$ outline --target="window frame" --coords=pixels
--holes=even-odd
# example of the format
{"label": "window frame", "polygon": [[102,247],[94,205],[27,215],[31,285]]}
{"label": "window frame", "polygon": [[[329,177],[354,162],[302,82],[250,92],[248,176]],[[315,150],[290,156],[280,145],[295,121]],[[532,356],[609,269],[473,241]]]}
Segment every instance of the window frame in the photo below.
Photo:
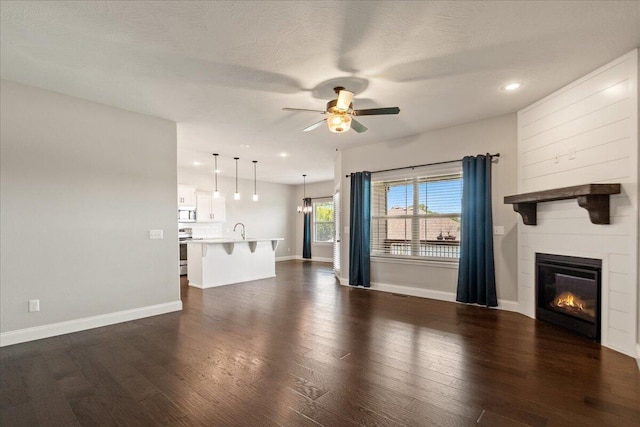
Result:
{"label": "window frame", "polygon": [[[398,262],[410,264],[421,264],[428,263],[436,265],[457,267],[460,257],[460,235],[462,228],[460,224],[457,239],[452,241],[444,238],[435,242],[426,239],[426,232],[429,219],[438,218],[459,218],[461,223],[462,207],[459,212],[438,213],[420,212],[420,185],[424,183],[449,180],[461,180],[460,187],[460,197],[462,198],[463,177],[461,163],[457,166],[443,170],[442,168],[430,171],[426,168],[396,177],[391,176],[372,179],[371,222],[371,260],[383,262]],[[384,185],[388,194],[389,189],[394,185],[412,186],[412,191],[407,193],[406,214],[400,215],[388,215],[388,201],[385,196],[384,202],[386,215],[375,215],[376,211],[374,205],[381,202],[375,199],[376,192],[373,188],[377,185]],[[384,225],[388,237],[389,229],[389,219],[405,220],[405,224],[409,224],[405,237],[410,236],[399,243],[408,249],[409,254],[392,253],[392,243],[380,245],[380,236],[375,236],[374,228],[378,225],[380,220],[386,221]],[[423,251],[427,252],[431,249],[437,253],[448,254],[448,256],[416,255]],[[423,230],[422,221],[426,221],[424,227],[425,239],[420,238]],[[385,237],[384,241],[391,241]],[[384,253],[379,252],[381,247]],[[411,214],[407,212],[411,208]],[[414,209],[417,205],[418,209]]]}
{"label": "window frame", "polygon": [[[315,245],[333,245],[335,242],[335,207],[334,202],[332,197],[327,198],[320,198],[312,200],[312,243]],[[330,204],[331,208],[332,216],[331,221],[316,221],[316,206],[325,204]],[[332,239],[331,241],[320,241],[316,240],[317,235],[317,231],[316,224],[331,224],[331,231],[330,235]]]}

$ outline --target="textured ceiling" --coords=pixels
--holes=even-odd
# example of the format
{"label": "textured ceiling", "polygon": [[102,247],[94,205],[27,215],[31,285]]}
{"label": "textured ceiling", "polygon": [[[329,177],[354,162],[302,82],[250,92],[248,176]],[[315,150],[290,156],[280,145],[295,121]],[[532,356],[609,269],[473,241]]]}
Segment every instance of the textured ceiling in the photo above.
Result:
{"label": "textured ceiling", "polygon": [[[332,179],[335,149],[399,138],[439,128],[516,111],[640,45],[640,2],[593,1],[547,2],[504,1],[416,2],[341,2],[303,1],[183,2],[1,1],[0,60],[2,78],[178,122],[178,166],[211,173],[213,152],[220,153],[220,167],[225,175],[234,175],[233,156],[240,157],[240,175],[252,179],[251,160],[258,160],[258,178],[263,180],[299,184],[303,173],[308,173],[308,182]],[[312,113],[283,112],[282,107],[322,109],[331,95],[330,88],[339,82],[357,92],[354,108],[400,106],[401,115],[358,118],[370,131],[362,133],[331,134],[325,126],[304,134],[301,129],[323,118]],[[526,83],[518,93],[504,93],[498,87],[512,80]],[[279,152],[288,152],[289,158],[279,158]]]}

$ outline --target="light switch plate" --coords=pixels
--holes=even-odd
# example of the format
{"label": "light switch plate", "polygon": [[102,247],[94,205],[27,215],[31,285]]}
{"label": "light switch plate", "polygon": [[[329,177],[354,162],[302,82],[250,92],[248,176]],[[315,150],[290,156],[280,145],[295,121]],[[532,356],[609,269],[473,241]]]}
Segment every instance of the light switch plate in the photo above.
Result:
{"label": "light switch plate", "polygon": [[494,235],[504,235],[504,226],[494,226],[493,229]]}
{"label": "light switch plate", "polygon": [[35,299],[33,300],[29,300],[29,312],[36,312],[40,311],[40,303],[39,299]]}
{"label": "light switch plate", "polygon": [[149,239],[163,239],[163,231],[164,230],[160,229],[149,230]]}

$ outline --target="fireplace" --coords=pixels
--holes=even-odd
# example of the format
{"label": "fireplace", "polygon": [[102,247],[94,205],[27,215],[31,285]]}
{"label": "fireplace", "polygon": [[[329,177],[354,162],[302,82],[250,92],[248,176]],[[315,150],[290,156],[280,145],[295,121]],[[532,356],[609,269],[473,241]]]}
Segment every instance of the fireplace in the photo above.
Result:
{"label": "fireplace", "polygon": [[536,319],[560,326],[600,343],[600,324],[601,278],[602,260],[595,259],[536,253]]}

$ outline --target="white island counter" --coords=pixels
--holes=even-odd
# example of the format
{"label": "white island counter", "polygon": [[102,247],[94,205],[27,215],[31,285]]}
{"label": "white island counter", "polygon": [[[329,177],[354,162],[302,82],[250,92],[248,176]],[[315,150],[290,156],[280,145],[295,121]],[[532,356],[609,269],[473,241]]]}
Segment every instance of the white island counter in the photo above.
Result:
{"label": "white island counter", "polygon": [[189,286],[201,288],[207,288],[260,279],[275,277],[275,253],[278,243],[284,238],[261,238],[257,239],[247,238],[246,240],[234,239],[218,239],[196,240],[187,241],[188,273]]}

